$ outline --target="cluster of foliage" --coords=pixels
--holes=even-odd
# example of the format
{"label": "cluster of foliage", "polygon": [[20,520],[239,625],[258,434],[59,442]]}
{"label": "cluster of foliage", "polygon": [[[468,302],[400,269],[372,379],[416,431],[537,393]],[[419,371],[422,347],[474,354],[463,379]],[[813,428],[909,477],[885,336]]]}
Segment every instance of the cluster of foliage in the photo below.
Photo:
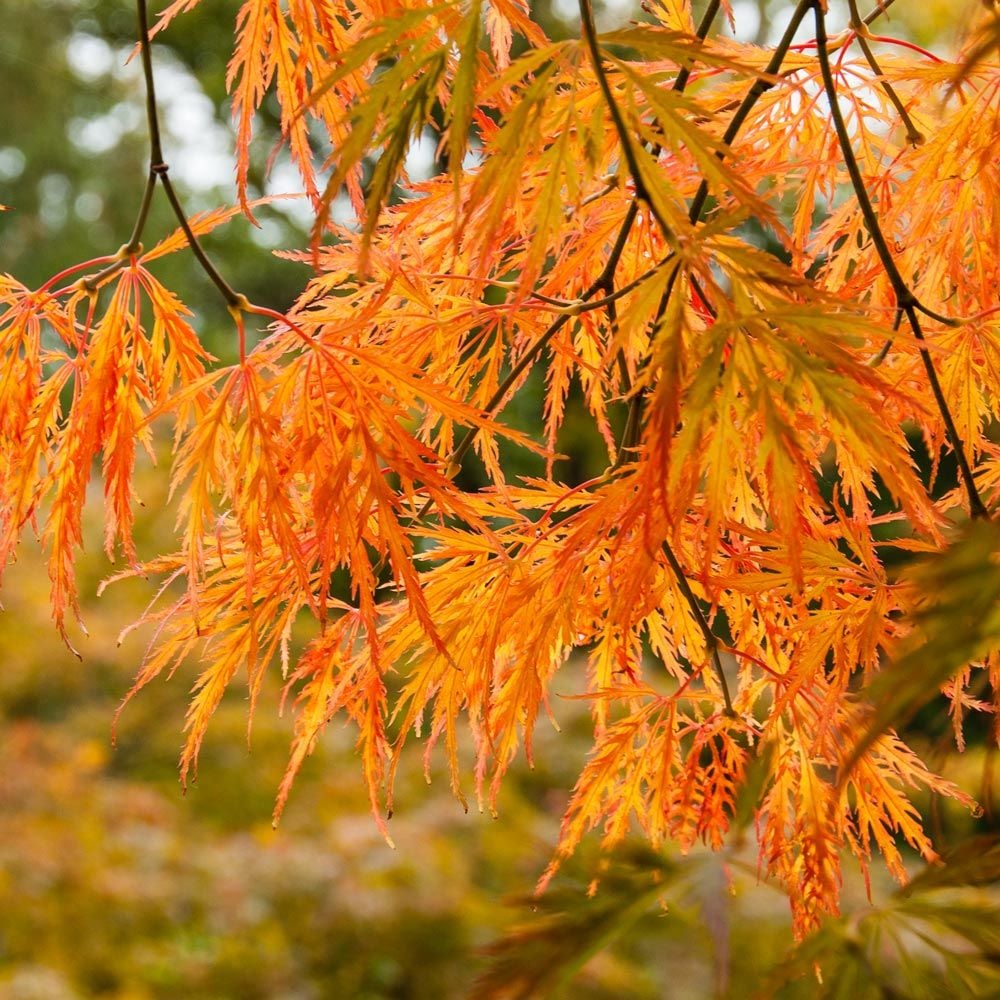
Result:
{"label": "cluster of foliage", "polygon": [[[238,136],[240,207],[187,218],[161,149],[150,39],[200,0],[174,0],[152,25],[138,0],[150,143],[149,177],[131,236],[117,253],[71,266],[35,288],[0,278],[0,566],[12,559],[25,525],[36,524],[48,557],[53,619],[65,639],[79,606],[74,566],[93,463],[102,462],[108,555],[165,582],[144,618],[156,633],[133,690],[201,655],[180,768],[191,774],[209,721],[238,672],[245,669],[252,712],[268,673],[279,663],[298,715],[276,815],[323,728],[337,715],[352,720],[374,816],[386,835],[401,746],[423,731],[429,752],[442,741],[455,794],[463,798],[462,721],[471,735],[475,797],[494,809],[501,780],[546,711],[559,670],[592,705],[593,748],[569,802],[550,876],[595,825],[611,848],[636,824],[651,843],[722,845],[748,781],[763,871],[785,886],[800,936],[837,911],[844,848],[866,864],[875,851],[902,881],[901,841],[931,860],[936,856],[910,792],[916,787],[975,803],[929,767],[894,730],[944,683],[960,740],[964,714],[995,710],[984,689],[1000,680],[1000,532],[989,514],[1000,490],[1000,449],[990,436],[1000,411],[1000,217],[997,19],[990,13],[952,62],[872,33],[891,0],[864,15],[848,0],[849,29],[829,38],[824,0],[800,0],[773,50],[734,43],[715,30],[729,3],[711,0],[697,26],[686,0],[656,0],[647,23],[599,35],[588,0],[581,0],[579,39],[549,41],[521,0],[361,3],[245,0],[228,75]],[[314,278],[286,314],[256,305],[221,276],[198,239],[240,211],[254,217],[246,183],[254,115],[273,90],[281,110],[282,134],[315,210]],[[132,537],[136,446],[154,454],[153,423],[173,420],[173,487],[178,500],[177,552],[141,562]],[[237,362],[222,366],[206,351],[181,300],[154,275],[156,260],[189,246],[229,306],[240,342]],[[586,481],[563,481],[555,466],[571,393],[578,393],[607,452],[604,472]],[[412,184],[403,170],[408,147],[430,128],[439,139],[440,175]],[[545,397],[536,428],[513,427],[503,410],[537,372]],[[149,249],[142,244],[153,197],[161,187],[182,228]],[[521,448],[544,458],[538,476],[511,479],[506,456]],[[330,206],[345,192],[361,223],[337,226]],[[303,618],[314,635],[293,662],[290,637]],[[462,465],[475,457],[489,485],[469,489]],[[257,343],[245,327],[249,316],[273,324]],[[902,578],[891,565],[911,553],[923,560]],[[856,696],[871,681],[876,708]]]}

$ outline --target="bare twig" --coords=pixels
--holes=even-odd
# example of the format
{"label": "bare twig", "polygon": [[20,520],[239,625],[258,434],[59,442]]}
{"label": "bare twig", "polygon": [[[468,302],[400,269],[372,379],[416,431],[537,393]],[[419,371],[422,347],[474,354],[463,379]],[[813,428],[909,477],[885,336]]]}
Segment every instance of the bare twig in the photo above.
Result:
{"label": "bare twig", "polygon": [[634,141],[613,93],[604,68],[590,0],[578,0],[583,35],[597,80],[617,133],[622,151],[634,186],[636,199],[646,203],[651,214],[658,224],[665,240],[676,247],[676,237],[669,223],[652,197],[644,181],[634,145]]}
{"label": "bare twig", "polygon": [[857,5],[857,0],[848,0],[851,17],[850,24],[855,33],[856,39],[872,71],[878,76],[880,85],[896,109],[905,126],[908,140],[912,145],[920,145],[924,140],[924,136],[915,126],[909,114],[895,90],[885,77],[867,38],[868,33],[866,24],[860,16]]}
{"label": "bare twig", "polygon": [[661,547],[685,600],[692,612],[704,637],[713,668],[721,687],[726,715],[735,716],[727,681],[719,652],[719,641],[712,630],[696,596],[691,588],[685,572],[668,541],[664,540]]}
{"label": "bare twig", "polygon": [[[180,226],[197,260],[207,275],[220,292],[231,310],[244,308],[247,300],[230,286],[211,262],[190,226],[187,216],[169,178],[169,168],[164,159],[161,142],[153,69],[146,0],[137,0],[137,5],[140,33],[139,43],[146,90],[147,119],[150,143],[150,180],[159,179]],[[146,219],[143,215],[137,222],[137,229],[141,234],[141,225]]]}
{"label": "bare twig", "polygon": [[961,478],[968,497],[970,512],[973,517],[988,517],[988,513],[976,486],[970,464],[943,391],[918,318],[918,309],[924,311],[896,265],[865,185],[839,105],[838,95],[828,54],[825,49],[826,35],[825,14],[821,0],[809,0],[815,15],[818,59],[835,131],[856,198],[874,247],[894,291],[898,307],[906,315],[915,338],[920,342],[919,353],[950,444],[955,454]]}

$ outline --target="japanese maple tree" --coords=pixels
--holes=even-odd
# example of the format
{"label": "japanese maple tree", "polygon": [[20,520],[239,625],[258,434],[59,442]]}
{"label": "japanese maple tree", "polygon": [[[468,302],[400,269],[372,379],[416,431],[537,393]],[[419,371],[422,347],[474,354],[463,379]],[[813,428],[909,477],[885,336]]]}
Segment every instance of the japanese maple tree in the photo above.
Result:
{"label": "japanese maple tree", "polygon": [[[921,788],[976,804],[917,755],[895,731],[943,685],[960,741],[965,712],[993,712],[1000,673],[1000,532],[992,515],[1000,493],[1000,160],[1000,68],[993,6],[959,5],[968,40],[950,61],[883,34],[892,0],[864,12],[847,0],[848,30],[829,35],[825,0],[800,0],[771,50],[726,38],[727,0],[711,0],[696,24],[689,0],[650,0],[646,21],[599,34],[589,0],[580,0],[580,37],[550,41],[523,0],[246,0],[239,8],[228,78],[237,137],[239,206],[188,218],[160,142],[150,39],[200,0],[175,0],[153,22],[139,0],[138,53],[146,84],[151,163],[134,230],[117,253],[69,266],[36,289],[0,277],[0,565],[13,559],[25,526],[35,527],[48,560],[54,623],[65,638],[78,606],[73,559],[83,540],[81,509],[99,459],[106,509],[105,549],[135,573],[164,580],[146,616],[155,635],[133,688],[199,661],[180,770],[186,779],[223,692],[243,673],[253,712],[267,671],[280,670],[297,717],[277,818],[306,756],[332,718],[351,720],[376,822],[388,836],[393,777],[404,742],[421,737],[447,761],[455,794],[494,808],[503,776],[548,710],[554,676],[592,706],[593,748],[569,801],[549,876],[595,826],[609,848],[637,829],[653,844],[723,844],[751,769],[761,870],[785,886],[800,936],[837,910],[845,850],[866,865],[874,852],[904,881],[902,846],[935,857],[912,793]],[[272,92],[280,103],[282,135],[316,215],[312,244],[294,252],[315,274],[284,314],[258,306],[227,282],[198,239],[239,212],[254,218],[248,176],[255,113]],[[161,428],[172,432],[177,551],[140,562],[133,540],[133,464]],[[155,277],[158,257],[193,251],[232,312],[239,361],[223,366],[204,349],[180,296]],[[570,390],[579,392],[607,454],[602,474],[567,482],[557,464]],[[408,179],[406,151],[432,128],[442,170],[425,183]],[[505,408],[537,372],[545,397],[533,424],[511,422]],[[181,228],[146,247],[148,206],[161,193],[173,207]],[[537,478],[511,476],[506,457],[522,448],[542,456]],[[331,206],[346,195],[359,224],[336,224]],[[488,485],[471,488],[460,472],[473,454]],[[313,637],[293,656],[291,629],[306,619]],[[468,742],[475,756],[466,775],[459,749]]]}

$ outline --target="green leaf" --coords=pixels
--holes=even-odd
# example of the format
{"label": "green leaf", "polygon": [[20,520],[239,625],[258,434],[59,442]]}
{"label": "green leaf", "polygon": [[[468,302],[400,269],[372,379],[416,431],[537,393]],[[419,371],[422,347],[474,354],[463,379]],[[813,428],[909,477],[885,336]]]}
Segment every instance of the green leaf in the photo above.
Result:
{"label": "green leaf", "polygon": [[[317,241],[328,219],[329,207],[353,169],[376,150],[381,151],[366,196],[366,216],[362,246],[367,247],[383,206],[388,201],[411,140],[418,136],[431,115],[439,85],[449,67],[449,53],[454,41],[435,25],[435,16],[455,9],[452,2],[423,10],[412,11],[374,24],[371,32],[346,51],[336,68],[323,79],[310,97],[307,107],[348,75],[362,71],[372,63],[390,60],[392,64],[374,73],[361,98],[344,115],[343,121],[350,123],[350,133],[331,159],[335,166],[322,194],[313,239]],[[405,35],[425,25],[430,27],[408,39]],[[470,92],[464,99],[473,100]]]}
{"label": "green leaf", "polygon": [[[927,866],[908,885],[893,895],[884,906],[832,920],[790,952],[784,962],[770,975],[758,997],[805,996],[820,998],[871,998],[947,1000],[997,996],[1000,985],[1000,911],[994,898],[983,893],[983,887],[996,885],[1000,872],[1000,842],[995,838],[974,838],[957,847],[944,860]],[[798,979],[800,989],[789,988]]]}
{"label": "green leaf", "polygon": [[474,984],[469,1000],[532,1000],[547,996],[564,984],[595,954],[610,945],[641,917],[677,874],[678,869],[661,855],[642,845],[633,845],[626,851],[619,853],[609,869],[602,875],[596,892],[591,894],[578,887],[551,888],[539,897],[529,897],[516,901],[535,915],[511,929],[504,938],[489,947],[490,965]]}
{"label": "green leaf", "polygon": [[646,25],[601,34],[598,39],[601,47],[618,46],[632,51],[653,61],[668,60],[682,67],[692,69],[697,64],[726,69],[748,76],[773,79],[749,66],[723,54],[709,43],[687,34]]}
{"label": "green leaf", "polygon": [[931,889],[989,885],[1000,881],[1000,833],[969,839],[946,854],[940,865],[928,865],[905,886],[898,890],[898,895],[908,897]]}
{"label": "green leaf", "polygon": [[[377,224],[380,210],[388,202],[392,187],[405,159],[411,140],[419,136],[435,102],[437,86],[443,75],[447,64],[445,52],[440,50],[431,54],[423,64],[416,82],[401,95],[397,114],[392,118],[377,141],[384,142],[383,150],[373,172],[366,196],[366,215],[363,233],[363,245],[367,246]],[[341,174],[343,169],[339,166],[337,174]]]}
{"label": "green leaf", "polygon": [[396,54],[402,60],[401,52],[414,47],[401,45],[400,40],[406,33],[423,24],[430,18],[453,7],[454,3],[446,3],[434,7],[394,13],[392,17],[374,23],[369,33],[343,53],[335,68],[321,80],[311,93],[307,106],[312,105],[340,81],[351,74],[360,70],[373,59],[384,59]]}
{"label": "green leaf", "polygon": [[689,98],[668,87],[662,86],[659,76],[638,72],[628,63],[610,56],[609,60],[640,95],[649,112],[654,115],[659,129],[655,131],[649,129],[644,120],[644,109],[631,107],[633,97],[630,92],[629,101],[633,129],[645,139],[674,150],[683,145],[687,149],[713,192],[727,190],[739,194],[741,205],[752,208],[759,214],[767,213],[767,207],[740,175],[725,165],[723,158],[728,148],[717,137],[695,123],[694,118],[710,119],[708,112]]}
{"label": "green leaf", "polygon": [[914,633],[903,654],[887,666],[871,684],[866,695],[875,707],[874,716],[864,737],[856,744],[841,773],[846,776],[857,761],[885,731],[905,725],[921,707],[933,698],[941,686],[969,664],[981,660],[1000,646],[1000,524],[987,520],[975,520],[962,525],[950,547],[917,563],[907,575],[910,584],[917,592],[917,607],[913,615]]}

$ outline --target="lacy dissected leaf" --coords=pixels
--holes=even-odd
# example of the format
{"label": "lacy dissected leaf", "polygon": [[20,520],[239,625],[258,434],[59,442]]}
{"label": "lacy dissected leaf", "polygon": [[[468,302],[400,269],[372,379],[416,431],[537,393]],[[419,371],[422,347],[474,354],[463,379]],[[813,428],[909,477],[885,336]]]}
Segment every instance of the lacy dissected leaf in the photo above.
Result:
{"label": "lacy dissected leaf", "polygon": [[362,617],[345,608],[346,613],[334,624],[326,628],[304,653],[288,682],[288,688],[304,680],[297,697],[299,708],[289,764],[279,790],[275,811],[275,823],[280,818],[293,781],[306,755],[311,753],[320,732],[335,713],[342,711],[356,724],[359,733],[356,745],[363,762],[363,769],[375,821],[391,846],[392,845],[381,804],[379,793],[391,748],[386,732],[387,692],[378,664],[371,655],[365,660],[351,655],[359,642],[366,638],[358,633],[365,626]]}
{"label": "lacy dissected leaf", "polygon": [[[985,281],[994,281],[998,224],[995,192],[1000,181],[994,151],[1000,129],[1000,118],[996,110],[1000,75],[995,67],[983,67],[972,72],[959,93],[949,91],[951,67],[948,63],[916,65],[896,57],[881,64],[888,80],[902,92],[912,94],[911,107],[926,141],[916,145],[874,136],[857,150],[867,154],[862,164],[870,184],[883,231],[890,240],[895,262],[917,296],[929,306],[956,318],[975,315],[996,305],[982,296]],[[862,219],[846,204],[832,212],[813,237],[812,252],[823,257],[822,279],[832,290],[889,304],[892,293]],[[955,213],[968,218],[968,225],[956,228],[947,222]],[[914,206],[931,199],[937,211],[914,211]],[[870,86],[864,92],[884,106],[884,98]],[[891,109],[883,108],[882,117],[889,117]],[[828,252],[837,245],[843,252]]]}
{"label": "lacy dissected leaf", "polygon": [[590,760],[582,772],[564,817],[556,859],[543,877],[547,882],[560,861],[573,853],[586,831],[601,823],[604,848],[613,848],[627,835],[633,820],[656,848],[669,836],[686,848],[699,839],[718,847],[723,841],[735,808],[735,789],[745,769],[746,752],[739,739],[742,727],[721,716],[700,717],[697,694],[686,699],[656,698],[650,690],[610,689],[600,695],[630,701],[641,706],[625,717],[609,725],[597,739]]}
{"label": "lacy dissected leaf", "polygon": [[[645,431],[647,446],[657,465],[666,467],[667,487],[664,498],[678,519],[700,493],[704,497],[710,546],[726,519],[761,528],[769,517],[793,545],[788,552],[794,572],[800,557],[796,547],[824,531],[828,507],[816,488],[817,457],[832,445],[844,497],[856,509],[870,508],[878,474],[914,521],[931,528],[936,521],[901,434],[893,425],[871,420],[871,413],[895,406],[896,389],[862,359],[887,333],[862,314],[814,300],[800,277],[751,249],[721,239],[717,244],[719,261],[730,277],[732,299],[709,324],[677,297],[662,318],[653,347],[656,407]],[[707,288],[716,288],[711,272],[700,275]]]}
{"label": "lacy dissected leaf", "polygon": [[[11,558],[22,528],[40,509],[46,512],[41,544],[47,548],[53,617],[64,639],[67,612],[80,619],[74,568],[76,552],[83,544],[82,512],[94,460],[101,454],[105,502],[105,549],[110,558],[119,546],[127,562],[134,563],[132,478],[137,444],[153,454],[148,417],[175,389],[200,379],[210,358],[188,323],[186,307],[134,261],[115,275],[110,299],[100,308],[97,296],[77,287],[63,304],[46,291],[13,295],[1,322],[6,351],[3,373],[7,386],[0,425],[9,454],[5,460],[2,549],[5,560]],[[147,302],[154,318],[151,330],[142,315]],[[55,331],[58,347],[48,346],[44,332]]]}
{"label": "lacy dissected leaf", "polygon": [[61,392],[73,373],[69,355],[59,351],[63,363],[45,380],[44,365],[56,353],[43,348],[43,332],[47,327],[55,331],[67,352],[78,342],[78,332],[71,308],[45,295],[36,295],[18,282],[5,276],[0,287],[4,309],[0,319],[0,398],[3,402],[0,417],[2,480],[2,500],[0,504],[0,525],[3,533],[0,548],[0,567],[5,567],[12,557],[24,524],[34,515],[42,493],[41,471],[49,454],[49,443],[61,416]]}

